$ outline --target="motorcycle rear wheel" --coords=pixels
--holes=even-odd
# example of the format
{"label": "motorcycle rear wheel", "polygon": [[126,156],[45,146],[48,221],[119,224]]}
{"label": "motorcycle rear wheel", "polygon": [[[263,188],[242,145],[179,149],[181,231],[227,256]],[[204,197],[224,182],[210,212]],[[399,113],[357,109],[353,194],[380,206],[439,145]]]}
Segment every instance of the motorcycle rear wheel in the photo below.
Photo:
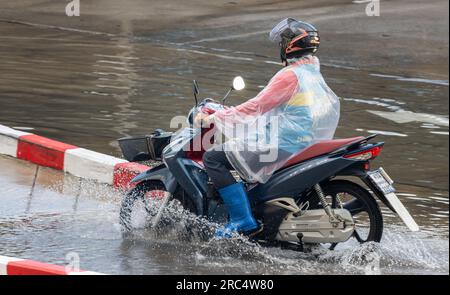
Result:
{"label": "motorcycle rear wheel", "polygon": [[[383,219],[382,214],[376,199],[372,196],[368,190],[353,182],[345,180],[334,180],[322,187],[323,191],[331,205],[332,208],[342,208],[349,210],[356,223],[356,228],[353,236],[359,243],[376,242],[380,242],[383,234]],[[361,225],[363,225],[369,227],[365,237],[363,237]],[[313,199],[316,200],[315,207],[320,208],[322,207],[317,196]],[[339,243],[332,243],[329,249],[334,249]],[[346,197],[349,201],[342,200],[342,196]],[[358,225],[358,218],[362,219],[360,225]]]}

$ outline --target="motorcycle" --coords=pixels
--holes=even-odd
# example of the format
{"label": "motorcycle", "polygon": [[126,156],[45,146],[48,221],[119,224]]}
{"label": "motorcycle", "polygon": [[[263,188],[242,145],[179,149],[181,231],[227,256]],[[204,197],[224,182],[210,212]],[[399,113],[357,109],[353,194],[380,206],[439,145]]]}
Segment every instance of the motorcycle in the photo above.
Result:
{"label": "motorcycle", "polygon": [[[248,183],[244,181],[254,216],[261,225],[261,230],[251,236],[252,240],[262,244],[291,246],[299,250],[308,244],[328,244],[332,250],[338,244],[353,238],[362,243],[371,241],[380,242],[383,234],[383,217],[377,199],[392,211],[397,214],[410,230],[418,231],[419,227],[396,195],[392,179],[383,168],[371,170],[370,165],[383,149],[384,142],[372,142],[376,134],[365,137],[358,137],[320,141],[290,157],[284,166],[277,170],[266,183]],[[159,129],[147,136],[119,138],[119,144],[126,159],[130,161],[162,160],[161,164],[133,178],[130,184],[135,186],[124,196],[120,211],[120,222],[125,232],[132,231],[131,218],[136,202],[145,202],[150,198],[159,199],[159,209],[152,211],[151,226],[157,226],[163,216],[164,207],[175,199],[182,207],[196,215],[217,223],[227,222],[227,211],[217,191],[209,180],[201,159],[206,148],[193,148],[196,142],[201,142],[211,129],[194,126],[194,117],[199,112],[211,114],[218,110],[225,108],[224,103],[231,91],[244,89],[245,83],[241,77],[236,77],[231,87],[221,102],[207,98],[198,103],[199,87],[194,79],[194,92],[195,106],[190,110],[187,120],[188,126],[175,133],[167,132]]]}

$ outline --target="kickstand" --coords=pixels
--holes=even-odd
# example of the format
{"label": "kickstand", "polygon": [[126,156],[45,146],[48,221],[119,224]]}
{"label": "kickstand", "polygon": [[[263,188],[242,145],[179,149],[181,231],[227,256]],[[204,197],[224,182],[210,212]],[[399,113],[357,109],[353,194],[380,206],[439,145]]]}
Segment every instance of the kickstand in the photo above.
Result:
{"label": "kickstand", "polygon": [[297,235],[298,241],[299,239],[298,245],[299,251],[304,252],[303,234],[302,233],[298,233]]}

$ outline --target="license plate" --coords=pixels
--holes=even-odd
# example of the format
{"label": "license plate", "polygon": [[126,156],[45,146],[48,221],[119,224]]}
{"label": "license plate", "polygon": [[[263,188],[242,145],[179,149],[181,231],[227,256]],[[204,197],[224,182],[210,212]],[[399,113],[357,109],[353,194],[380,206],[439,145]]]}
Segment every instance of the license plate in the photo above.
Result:
{"label": "license plate", "polygon": [[389,176],[384,170],[381,166],[379,169],[367,173],[374,184],[385,196],[388,202],[391,206],[408,228],[412,231],[419,231],[419,227],[413,218],[405,207],[395,193],[395,189],[392,184],[393,184],[393,180]]}
{"label": "license plate", "polygon": [[385,171],[381,168],[380,169],[372,171],[368,173],[369,176],[372,181],[383,194],[387,194],[395,192],[395,189],[392,184],[392,181]]}

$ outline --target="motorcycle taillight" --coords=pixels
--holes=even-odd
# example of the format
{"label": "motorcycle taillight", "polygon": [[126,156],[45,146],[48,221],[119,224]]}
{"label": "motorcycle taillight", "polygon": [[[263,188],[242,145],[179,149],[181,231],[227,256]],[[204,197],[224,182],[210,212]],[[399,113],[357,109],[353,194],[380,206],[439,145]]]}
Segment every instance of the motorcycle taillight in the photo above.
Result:
{"label": "motorcycle taillight", "polygon": [[382,149],[382,146],[377,146],[372,148],[354,153],[344,155],[344,158],[349,158],[357,160],[368,160],[373,159],[379,155]]}

